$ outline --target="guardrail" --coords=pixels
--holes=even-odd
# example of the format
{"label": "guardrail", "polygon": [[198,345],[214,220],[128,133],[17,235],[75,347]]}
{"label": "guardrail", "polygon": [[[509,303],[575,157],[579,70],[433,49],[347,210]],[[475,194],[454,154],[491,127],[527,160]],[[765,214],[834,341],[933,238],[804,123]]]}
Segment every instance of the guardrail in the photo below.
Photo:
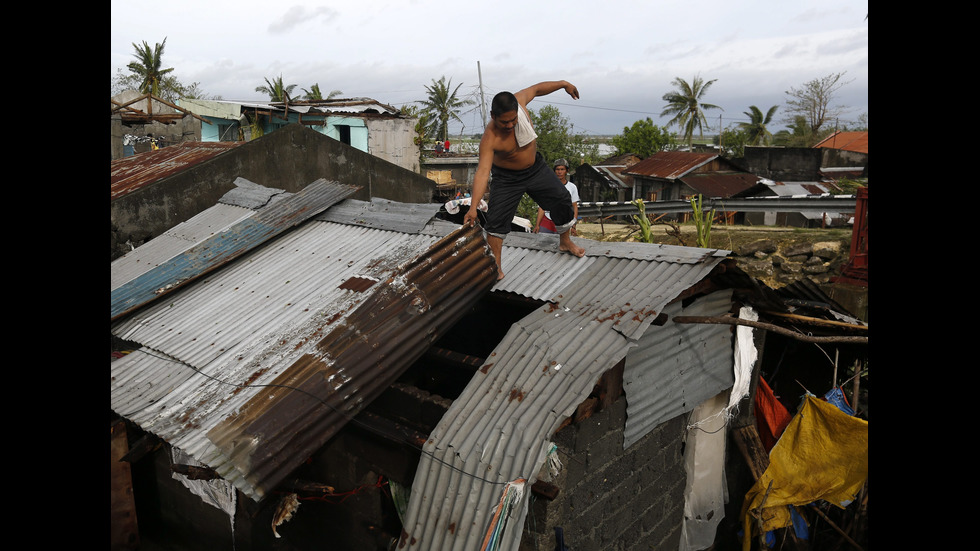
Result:
{"label": "guardrail", "polygon": [[[738,198],[734,199],[708,198],[702,199],[702,211],[753,212],[813,212],[817,213],[830,212],[850,213],[856,210],[857,197],[853,195],[827,195],[768,197]],[[580,217],[627,216],[639,213],[637,206],[630,202],[579,202],[578,213]],[[692,209],[690,202],[685,200],[644,202],[645,213],[691,213]]]}

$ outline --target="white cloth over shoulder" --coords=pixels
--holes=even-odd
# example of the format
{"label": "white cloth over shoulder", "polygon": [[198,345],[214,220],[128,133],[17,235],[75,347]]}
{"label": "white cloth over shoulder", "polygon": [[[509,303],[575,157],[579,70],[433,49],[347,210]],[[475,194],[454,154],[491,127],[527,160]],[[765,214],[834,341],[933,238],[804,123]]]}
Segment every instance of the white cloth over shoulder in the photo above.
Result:
{"label": "white cloth over shoulder", "polygon": [[515,135],[519,147],[523,147],[532,141],[537,137],[529,117],[525,109],[519,105],[518,110],[518,117],[517,124],[515,128]]}

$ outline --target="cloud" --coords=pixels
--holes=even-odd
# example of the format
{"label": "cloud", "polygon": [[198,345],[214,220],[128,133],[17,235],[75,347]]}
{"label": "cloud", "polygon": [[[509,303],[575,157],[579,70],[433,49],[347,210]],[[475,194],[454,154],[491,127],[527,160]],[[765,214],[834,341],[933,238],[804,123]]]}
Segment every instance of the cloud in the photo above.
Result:
{"label": "cloud", "polygon": [[304,6],[292,6],[280,18],[269,25],[268,29],[271,34],[283,34],[291,31],[302,24],[317,19],[323,19],[324,23],[328,23],[338,16],[338,12],[328,7],[320,6],[312,9]]}

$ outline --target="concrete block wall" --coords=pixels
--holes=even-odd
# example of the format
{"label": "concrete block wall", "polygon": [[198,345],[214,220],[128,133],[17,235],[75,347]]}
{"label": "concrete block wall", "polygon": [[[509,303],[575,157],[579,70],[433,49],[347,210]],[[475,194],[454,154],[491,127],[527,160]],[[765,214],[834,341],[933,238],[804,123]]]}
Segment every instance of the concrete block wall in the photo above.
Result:
{"label": "concrete block wall", "polygon": [[610,407],[559,431],[553,440],[558,446],[563,469],[552,482],[561,490],[553,501],[532,493],[520,551],[555,548],[555,526],[563,528],[565,546],[578,551],[677,550],[683,517],[685,474],[682,455],[685,414],[662,424],[628,449],[623,449],[623,432],[626,416],[626,398],[622,397]]}
{"label": "concrete block wall", "polygon": [[296,193],[320,177],[361,188],[351,198],[366,201],[377,198],[410,203],[431,203],[434,190],[433,182],[421,175],[337,141],[297,124],[292,124],[227,152],[142,187],[112,201],[110,207],[111,231],[111,261],[132,249],[127,243],[138,246],[212,206],[227,192],[235,187],[234,182],[239,176],[260,185]]}

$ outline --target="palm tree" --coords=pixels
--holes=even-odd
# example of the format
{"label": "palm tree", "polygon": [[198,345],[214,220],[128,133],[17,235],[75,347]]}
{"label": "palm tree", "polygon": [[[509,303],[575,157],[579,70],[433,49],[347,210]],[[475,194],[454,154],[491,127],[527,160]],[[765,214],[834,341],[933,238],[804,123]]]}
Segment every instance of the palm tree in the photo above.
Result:
{"label": "palm tree", "polygon": [[666,126],[676,124],[683,130],[683,134],[687,141],[689,150],[691,149],[694,130],[698,129],[700,137],[703,138],[703,126],[708,124],[703,110],[719,108],[719,106],[702,102],[702,97],[717,79],[705,82],[697,75],[690,84],[678,77],[672,82],[678,89],[663,95],[662,99],[669,103],[665,107],[660,116],[673,116]]}
{"label": "palm tree", "polygon": [[752,105],[749,112],[742,113],[750,118],[750,122],[742,122],[738,123],[740,128],[747,132],[747,145],[758,145],[761,143],[768,146],[771,142],[773,137],[766,127],[771,123],[778,106],[771,107],[764,117],[759,107]]}
{"label": "palm tree", "polygon": [[315,83],[310,90],[304,88],[303,90],[305,93],[304,100],[318,100],[331,99],[342,94],[340,90],[332,90],[326,98],[323,97],[319,87],[318,83]]}
{"label": "palm tree", "polygon": [[442,140],[448,139],[448,123],[451,118],[463,123],[458,114],[461,108],[474,103],[474,100],[462,100],[457,97],[457,93],[462,84],[461,82],[450,94],[451,79],[447,83],[445,75],[437,81],[433,80],[432,86],[425,86],[428,97],[426,101],[418,101],[422,106],[425,113],[429,116],[430,123],[428,134]]}
{"label": "palm tree", "polygon": [[147,42],[143,40],[142,47],[133,42],[132,44],[136,52],[134,56],[137,60],[129,63],[127,67],[130,71],[138,76],[140,80],[139,91],[144,94],[149,93],[159,97],[161,88],[161,82],[164,76],[173,71],[173,68],[161,69],[162,59],[166,41],[166,36],[162,43],[158,43],[151,49]]}
{"label": "palm tree", "polygon": [[288,102],[290,95],[296,87],[296,84],[284,85],[282,76],[281,75],[271,81],[265,77],[266,86],[262,86],[256,87],[255,91],[265,93],[269,95],[272,102]]}

